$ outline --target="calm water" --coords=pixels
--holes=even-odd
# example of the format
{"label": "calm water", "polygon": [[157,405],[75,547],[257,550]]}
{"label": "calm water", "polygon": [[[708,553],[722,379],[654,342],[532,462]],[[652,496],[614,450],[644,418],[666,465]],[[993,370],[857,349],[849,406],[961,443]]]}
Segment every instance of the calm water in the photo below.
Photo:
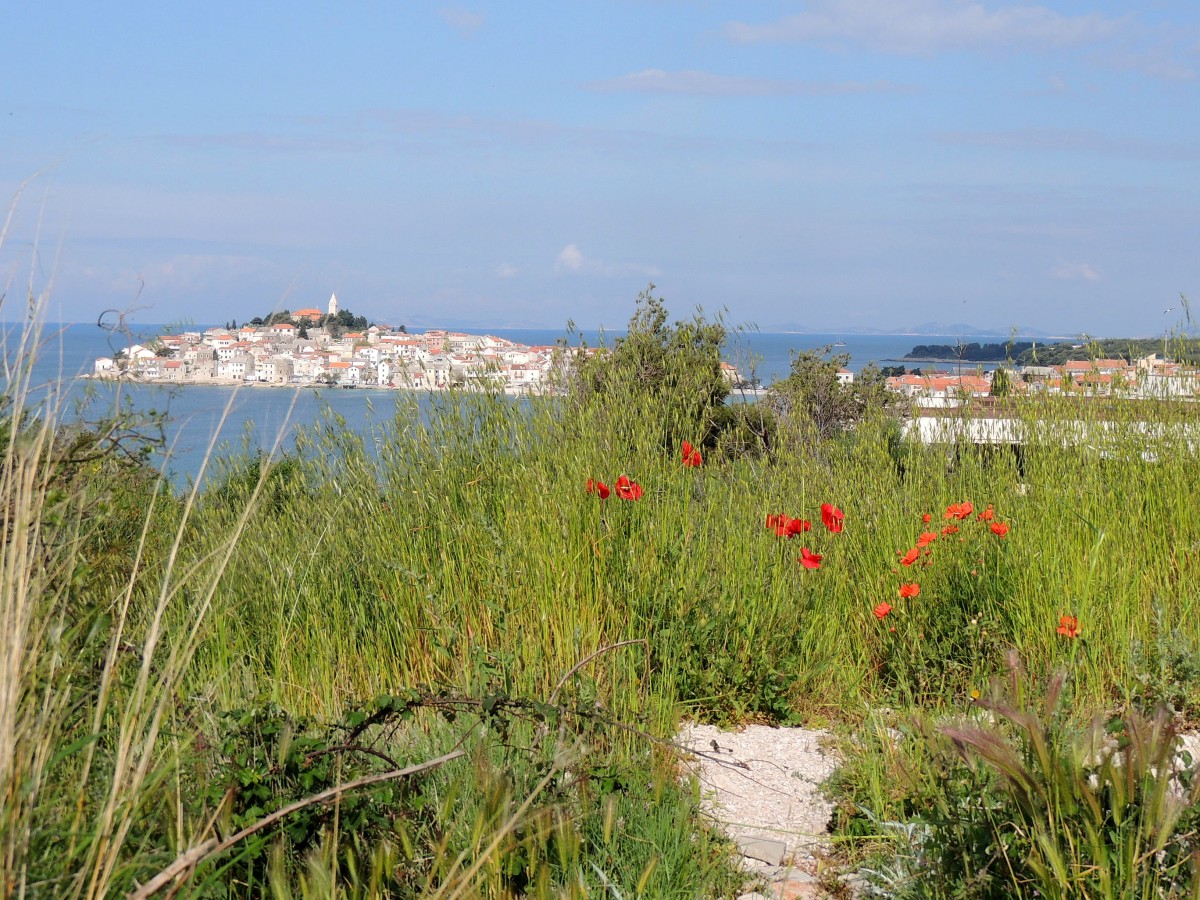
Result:
{"label": "calm water", "polygon": [[[315,423],[327,405],[345,419],[348,428],[366,434],[372,424],[394,415],[396,392],[386,390],[292,389],[194,385],[181,386],[123,385],[121,394],[134,410],[157,410],[168,414],[167,444],[172,450],[155,461],[169,470],[180,486],[199,472],[210,441],[228,407],[217,441],[227,449],[240,447],[244,437],[254,446],[271,446],[281,427]],[[956,336],[870,335],[833,335],[752,332],[733,336],[724,356],[744,374],[753,372],[765,385],[788,374],[792,352],[845,342],[832,352],[850,355],[849,369],[857,371],[869,363],[892,364],[919,343],[956,343]],[[33,373],[33,384],[45,386],[66,383],[70,405],[83,400],[89,388],[95,395],[90,406],[96,415],[111,408],[118,389],[106,382],[77,382],[76,375],[90,373],[95,358],[109,356],[129,343],[124,335],[114,337],[93,325],[47,326]],[[493,329],[489,332],[528,345],[553,344],[564,332],[540,329]],[[15,357],[16,325],[5,326],[6,359]],[[161,332],[161,326],[145,325],[133,337],[147,339]],[[582,335],[592,347],[600,344],[603,337],[593,330]],[[605,332],[602,340],[610,344],[620,332]],[[420,407],[426,408],[427,397],[420,396]]]}

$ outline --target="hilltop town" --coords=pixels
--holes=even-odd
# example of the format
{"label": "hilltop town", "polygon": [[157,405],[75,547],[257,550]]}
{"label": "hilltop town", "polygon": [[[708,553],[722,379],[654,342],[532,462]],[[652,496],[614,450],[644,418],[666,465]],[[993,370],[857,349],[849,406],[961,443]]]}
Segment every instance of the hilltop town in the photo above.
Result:
{"label": "hilltop town", "polygon": [[410,335],[405,329],[374,325],[357,330],[347,329],[344,323],[366,324],[344,314],[334,293],[325,312],[315,308],[280,312],[237,328],[214,328],[162,336],[144,345],[136,343],[115,356],[97,359],[92,373],[99,378],[127,378],[145,382],[191,384],[247,384],[277,386],[332,386],[435,390],[453,387],[485,387],[515,394],[540,394],[550,388],[551,373],[562,358],[562,347],[523,345],[500,337],[439,330]]}

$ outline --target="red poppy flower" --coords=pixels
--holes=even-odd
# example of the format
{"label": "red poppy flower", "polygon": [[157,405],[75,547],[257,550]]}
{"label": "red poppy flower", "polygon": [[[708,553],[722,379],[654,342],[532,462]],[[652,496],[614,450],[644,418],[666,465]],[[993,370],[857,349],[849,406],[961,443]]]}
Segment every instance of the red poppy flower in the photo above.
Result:
{"label": "red poppy flower", "polygon": [[918,596],[920,592],[920,588],[918,583],[911,583],[909,584],[902,584],[899,589],[899,596],[906,599]]}
{"label": "red poppy flower", "polygon": [[936,540],[938,536],[936,532],[923,532],[918,539],[915,545],[919,548],[923,548]]}
{"label": "red poppy flower", "polygon": [[598,495],[601,500],[607,499],[610,494],[610,489],[607,485],[600,481],[595,481],[590,478],[587,482],[587,493],[594,493]]}
{"label": "red poppy flower", "polygon": [[641,498],[643,494],[643,489],[641,485],[636,482],[630,480],[627,475],[622,474],[618,479],[616,483],[616,491],[619,498],[625,500],[637,500]]}
{"label": "red poppy flower", "polygon": [[994,511],[993,506],[989,504],[976,518],[980,521],[991,521],[994,516]]}
{"label": "red poppy flower", "polygon": [[819,568],[822,559],[822,555],[811,552],[809,548],[805,547],[801,549],[801,555],[798,560],[805,568],[814,570]]}
{"label": "red poppy flower", "polygon": [[997,522],[990,523],[990,530],[999,537],[1003,537],[1009,532],[1009,526],[1007,523]]}
{"label": "red poppy flower", "polygon": [[685,467],[699,467],[704,463],[699,449],[693,447],[687,440],[682,442],[682,462]]}
{"label": "red poppy flower", "polygon": [[1064,615],[1060,617],[1060,624],[1057,629],[1057,633],[1072,639],[1078,637],[1078,622],[1076,617]]}
{"label": "red poppy flower", "polygon": [[694,448],[687,440],[682,440],[682,453],[685,458],[689,456],[692,452]]}
{"label": "red poppy flower", "polygon": [[924,513],[922,516],[922,522],[927,524],[931,522],[932,518],[931,513]]}
{"label": "red poppy flower", "polygon": [[875,616],[882,621],[891,611],[893,607],[889,604],[885,602],[881,602],[873,610]]}
{"label": "red poppy flower", "polygon": [[784,514],[771,514],[767,516],[766,527],[774,529],[777,536],[790,538],[798,534],[811,530],[812,525],[810,521],[797,518],[793,519]]}
{"label": "red poppy flower", "polygon": [[899,559],[900,564],[906,566],[910,566],[920,557],[920,550],[917,548],[912,548]]}
{"label": "red poppy flower", "polygon": [[941,533],[944,535],[950,535],[958,533],[959,529],[957,526],[951,525],[947,525],[942,528]]}
{"label": "red poppy flower", "polygon": [[969,501],[965,501],[959,504],[952,504],[947,507],[944,517],[948,519],[953,518],[961,520],[965,519],[970,516],[974,509],[973,504]]}
{"label": "red poppy flower", "polygon": [[787,537],[791,537],[806,532],[811,531],[812,525],[810,521],[797,518],[798,519],[788,519],[785,524],[785,529]]}
{"label": "red poppy flower", "polygon": [[821,515],[824,526],[830,531],[834,533],[842,533],[844,525],[844,513],[838,508],[828,503],[824,503],[821,507]]}

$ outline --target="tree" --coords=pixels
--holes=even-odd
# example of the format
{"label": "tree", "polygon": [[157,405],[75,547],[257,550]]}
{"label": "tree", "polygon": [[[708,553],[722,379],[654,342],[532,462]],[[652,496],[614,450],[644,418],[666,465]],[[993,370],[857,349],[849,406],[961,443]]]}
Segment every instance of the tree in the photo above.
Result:
{"label": "tree", "polygon": [[997,398],[1003,398],[1007,397],[1011,394],[1012,384],[1011,378],[1007,369],[1001,367],[996,369],[993,373],[991,382],[990,395]]}
{"label": "tree", "polygon": [[611,351],[582,358],[578,367],[579,387],[589,394],[611,394],[619,387],[647,396],[682,401],[698,410],[723,401],[731,389],[720,368],[720,352],[726,337],[726,329],[720,321],[708,321],[699,313],[690,320],[668,325],[669,314],[663,299],[653,296],[654,285],[650,285],[637,297],[637,307],[629,322],[626,336],[617,339]]}
{"label": "tree", "polygon": [[289,309],[283,309],[276,312],[272,312],[262,320],[262,325],[269,326],[276,324],[285,322],[292,323],[292,317]]}
{"label": "tree", "polygon": [[886,411],[900,408],[900,397],[886,388],[886,381],[880,370],[872,365],[863,369],[851,383],[843,383],[838,377],[838,372],[849,364],[849,356],[845,354],[829,356],[829,347],[818,350],[807,350],[793,357],[789,376],[777,383],[764,401],[777,415],[781,424],[788,426],[802,436],[824,440],[851,429],[873,411]]}
{"label": "tree", "polygon": [[626,336],[617,339],[609,352],[576,353],[569,375],[570,390],[581,402],[606,405],[619,415],[653,416],[667,445],[682,439],[695,442],[709,431],[712,411],[723,404],[731,389],[720,368],[720,355],[727,333],[720,319],[709,321],[699,310],[693,318],[669,324],[669,314],[663,298],[655,297],[652,283],[638,296],[636,309],[629,322]]}

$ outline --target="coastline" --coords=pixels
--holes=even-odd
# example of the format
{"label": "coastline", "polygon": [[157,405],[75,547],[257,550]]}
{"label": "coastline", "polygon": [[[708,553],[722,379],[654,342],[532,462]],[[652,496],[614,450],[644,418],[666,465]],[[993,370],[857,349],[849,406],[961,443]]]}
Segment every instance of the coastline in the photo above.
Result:
{"label": "coastline", "polygon": [[[91,373],[82,373],[76,377],[94,382],[149,387],[183,388],[200,387],[309,390],[337,392],[346,391],[371,392],[405,392],[417,394],[443,393],[456,390],[477,393],[486,393],[484,389],[466,385],[440,387],[412,385],[346,384],[312,382],[292,383],[234,379],[214,377],[201,381],[193,379],[170,379],[135,377],[124,375],[115,376]],[[506,386],[496,392],[512,396],[544,396],[553,392],[521,390]]]}

